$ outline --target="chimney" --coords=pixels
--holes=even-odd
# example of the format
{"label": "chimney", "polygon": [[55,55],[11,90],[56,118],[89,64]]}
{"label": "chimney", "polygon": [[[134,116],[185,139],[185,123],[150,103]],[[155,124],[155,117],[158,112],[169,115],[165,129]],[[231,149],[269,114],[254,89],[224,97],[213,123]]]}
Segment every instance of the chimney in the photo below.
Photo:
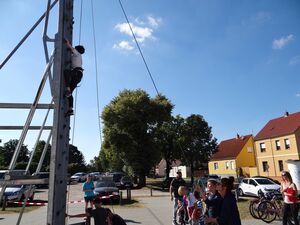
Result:
{"label": "chimney", "polygon": [[284,117],[288,117],[289,116],[289,112],[287,110],[284,115]]}
{"label": "chimney", "polygon": [[240,136],[237,132],[236,139],[239,139],[240,137]]}

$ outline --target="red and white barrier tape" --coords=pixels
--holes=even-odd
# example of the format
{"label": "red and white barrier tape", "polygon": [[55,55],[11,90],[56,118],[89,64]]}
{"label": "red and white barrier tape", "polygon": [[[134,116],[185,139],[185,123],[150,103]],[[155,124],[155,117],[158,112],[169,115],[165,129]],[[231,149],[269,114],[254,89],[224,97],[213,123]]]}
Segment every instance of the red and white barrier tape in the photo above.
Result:
{"label": "red and white barrier tape", "polygon": [[[44,206],[48,205],[48,203],[46,202],[43,203],[39,202],[27,202],[26,205]],[[115,194],[111,194],[113,195],[101,196],[97,198],[102,199],[108,199],[114,196],[119,196]],[[73,204],[85,202],[85,200],[79,200],[75,201],[69,201],[68,204]],[[13,202],[14,204],[23,205],[24,202]]]}

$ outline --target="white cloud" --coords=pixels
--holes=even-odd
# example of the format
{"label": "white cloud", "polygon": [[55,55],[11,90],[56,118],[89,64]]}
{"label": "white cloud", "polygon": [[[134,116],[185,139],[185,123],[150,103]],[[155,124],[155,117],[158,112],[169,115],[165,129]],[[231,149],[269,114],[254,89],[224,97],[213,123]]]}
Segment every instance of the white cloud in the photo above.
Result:
{"label": "white cloud", "polygon": [[148,24],[153,27],[156,28],[158,28],[161,23],[162,25],[162,19],[160,18],[155,18],[151,16],[149,16],[147,17],[148,21]]}
{"label": "white cloud", "polygon": [[[155,39],[153,35],[153,31],[151,28],[147,27],[143,27],[134,25],[135,24],[130,23],[131,29],[132,27],[133,32],[136,37],[138,41],[142,43],[143,42],[147,39]],[[119,32],[126,34],[130,36],[132,36],[132,33],[128,24],[127,23],[123,23],[121,24],[117,24],[115,27],[115,29],[119,30]]]}
{"label": "white cloud", "polygon": [[290,59],[289,64],[292,65],[300,64],[300,55],[296,56],[295,56]]}
{"label": "white cloud", "polygon": [[113,45],[113,48],[116,49],[130,51],[134,49],[135,48],[131,45],[130,44],[129,42],[125,41],[121,41],[120,43],[116,44]]}
{"label": "white cloud", "polygon": [[291,34],[285,37],[281,37],[280,39],[277,39],[273,40],[272,47],[274,49],[281,49],[294,39],[294,35]]}
{"label": "white cloud", "polygon": [[298,93],[297,92],[296,97],[300,97],[300,93]]}

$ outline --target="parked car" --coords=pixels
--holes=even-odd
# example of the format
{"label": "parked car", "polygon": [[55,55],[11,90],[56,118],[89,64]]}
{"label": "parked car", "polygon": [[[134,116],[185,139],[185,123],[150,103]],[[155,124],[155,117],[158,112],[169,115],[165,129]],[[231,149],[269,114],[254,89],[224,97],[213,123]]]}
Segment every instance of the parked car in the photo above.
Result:
{"label": "parked car", "polygon": [[133,188],[133,182],[130,176],[125,176],[121,178],[120,183],[121,188]]}
{"label": "parked car", "polygon": [[[7,186],[4,193],[4,198],[5,196],[8,202],[19,201],[24,201],[26,194],[31,202],[34,198],[35,187],[33,184],[31,190],[30,187],[29,189],[30,185],[11,185]],[[1,190],[3,188],[0,188],[0,192]]]}
{"label": "parked car", "polygon": [[48,179],[48,182],[43,184],[36,184],[36,188],[48,188],[49,184],[49,172],[37,172],[39,173],[34,173],[33,176],[35,176],[39,178],[40,179]]}
{"label": "parked car", "polygon": [[119,194],[119,190],[116,186],[115,182],[111,179],[105,179],[97,181],[94,191],[95,197],[96,198],[101,198],[101,200],[104,196],[106,197],[102,200],[104,201],[106,200],[119,201],[120,197]]}
{"label": "parked car", "polygon": [[267,178],[255,177],[251,177],[253,178],[244,178],[241,182],[238,187],[238,194],[241,196],[245,194],[245,195],[249,195],[256,196],[265,195],[268,193],[272,192],[275,194],[281,195],[280,192],[280,185],[277,184],[271,180]]}
{"label": "parked car", "polygon": [[95,181],[97,181],[101,175],[101,173],[99,172],[92,172],[88,174],[91,176],[92,176],[92,180]]}
{"label": "parked car", "polygon": [[127,175],[123,172],[113,172],[109,174],[113,176],[113,180],[115,183],[117,187],[121,187],[121,181],[122,177],[126,176]]}
{"label": "parked car", "polygon": [[86,179],[87,174],[83,172],[78,172],[71,176],[70,181],[72,182],[76,181],[77,182],[84,182]]}

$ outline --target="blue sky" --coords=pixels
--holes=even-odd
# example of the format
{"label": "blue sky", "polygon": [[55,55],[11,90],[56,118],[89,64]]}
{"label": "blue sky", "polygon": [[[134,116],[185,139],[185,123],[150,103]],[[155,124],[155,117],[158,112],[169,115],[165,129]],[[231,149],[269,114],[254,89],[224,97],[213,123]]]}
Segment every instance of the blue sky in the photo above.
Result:
{"label": "blue sky", "polygon": [[[173,113],[187,116],[194,113],[203,115],[213,129],[213,134],[219,141],[233,137],[238,133],[242,134],[257,133],[269,119],[281,116],[285,111],[294,112],[299,111],[300,101],[299,71],[300,67],[300,2],[296,0],[278,1],[265,0],[261,1],[232,1],[172,0],[157,1],[135,0],[123,0],[123,4],[160,92],[167,96],[175,106]],[[155,90],[150,80],[144,65],[131,36],[123,14],[117,0],[94,0],[95,23],[101,110],[115,96],[124,88],[131,89],[143,88],[152,96],[156,95]],[[97,109],[94,52],[91,11],[91,1],[83,0],[83,9],[81,43],[87,48],[84,57],[84,77],[78,92],[76,123],[74,143],[84,154],[87,161],[99,154],[100,144],[97,115]],[[42,43],[42,23],[12,58],[0,71],[0,102],[32,102],[36,92],[45,64]],[[1,62],[45,10],[47,1],[24,0],[0,1],[0,60]],[[24,125],[28,110],[6,110],[0,109],[0,125]],[[79,30],[80,0],[75,0],[74,45],[79,43]],[[57,28],[57,6],[52,11],[49,27],[49,36],[53,37]],[[5,142],[12,138],[19,138],[20,132],[10,131],[0,131],[0,138]],[[37,132],[31,131],[25,142],[31,150]],[[39,125],[46,111],[38,110],[33,125]],[[47,86],[41,100],[42,103],[50,103],[49,87]],[[47,131],[42,138],[46,139]]]}

